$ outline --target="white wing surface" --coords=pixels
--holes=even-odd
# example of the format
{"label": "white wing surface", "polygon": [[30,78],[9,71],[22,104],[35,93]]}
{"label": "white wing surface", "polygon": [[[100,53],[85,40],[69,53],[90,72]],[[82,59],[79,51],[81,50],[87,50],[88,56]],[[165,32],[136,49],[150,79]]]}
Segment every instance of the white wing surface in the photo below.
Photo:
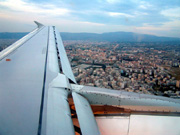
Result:
{"label": "white wing surface", "polygon": [[57,49],[55,33],[54,27],[50,26],[44,26],[36,22],[39,26],[35,30],[18,41],[11,46],[0,53],[0,120],[0,134],[5,135],[36,135],[47,134],[52,135],[59,134],[75,134],[68,102],[68,91],[64,90],[68,87],[69,82],[66,77],[59,73],[59,69]]}

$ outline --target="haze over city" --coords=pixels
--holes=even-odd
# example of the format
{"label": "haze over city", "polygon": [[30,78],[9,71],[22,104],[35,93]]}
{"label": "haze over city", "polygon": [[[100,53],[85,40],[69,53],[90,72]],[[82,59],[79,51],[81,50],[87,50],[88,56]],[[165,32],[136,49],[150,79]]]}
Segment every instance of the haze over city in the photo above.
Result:
{"label": "haze over city", "polygon": [[62,32],[88,32],[95,33],[112,32],[121,31],[148,34],[160,36],[175,37],[180,37],[180,0],[172,0],[161,1],[151,0],[146,1],[138,0],[94,0],[88,1],[78,0],[74,1],[70,0],[66,1],[58,0],[54,0],[50,1],[46,0],[37,0],[39,1],[31,0],[0,0],[0,32],[28,32],[35,28],[32,22],[36,20],[46,25],[55,25]]}

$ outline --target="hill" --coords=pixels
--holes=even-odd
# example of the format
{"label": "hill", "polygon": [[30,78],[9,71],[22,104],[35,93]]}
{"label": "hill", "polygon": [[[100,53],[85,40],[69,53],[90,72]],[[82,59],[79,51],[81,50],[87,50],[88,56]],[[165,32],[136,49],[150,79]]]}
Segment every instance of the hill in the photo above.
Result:
{"label": "hill", "polygon": [[[112,32],[99,34],[93,33],[73,33],[61,32],[62,39],[65,40],[84,40],[97,41],[101,41],[118,42],[161,42],[178,41],[179,43],[180,39],[180,38],[164,37],[160,37],[152,35],[143,34],[139,34],[130,32]],[[22,37],[28,33],[10,33],[4,32],[6,33],[0,33],[0,39],[18,39]]]}

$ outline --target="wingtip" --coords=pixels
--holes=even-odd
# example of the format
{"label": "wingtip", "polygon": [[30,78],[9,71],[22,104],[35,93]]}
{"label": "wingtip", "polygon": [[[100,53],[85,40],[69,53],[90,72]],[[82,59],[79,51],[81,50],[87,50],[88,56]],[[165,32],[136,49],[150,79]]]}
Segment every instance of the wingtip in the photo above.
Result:
{"label": "wingtip", "polygon": [[39,27],[37,28],[39,28],[43,26],[44,26],[44,25],[36,21],[33,22]]}

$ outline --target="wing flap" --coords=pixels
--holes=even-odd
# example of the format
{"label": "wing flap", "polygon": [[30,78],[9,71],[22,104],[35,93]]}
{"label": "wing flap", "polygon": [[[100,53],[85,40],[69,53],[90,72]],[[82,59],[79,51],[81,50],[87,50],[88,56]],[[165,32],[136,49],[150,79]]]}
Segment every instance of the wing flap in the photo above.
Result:
{"label": "wing flap", "polygon": [[83,135],[100,135],[99,129],[98,127],[92,111],[89,103],[85,98],[78,94],[74,92],[72,94],[76,110],[78,118],[79,124],[80,122],[80,127]]}
{"label": "wing flap", "polygon": [[[120,90],[112,90],[104,88],[100,88],[88,86],[81,87],[83,86],[77,86],[75,84],[71,87],[75,90],[86,98],[87,98],[90,103],[90,104],[99,105],[112,105],[128,109],[139,111],[144,111],[163,112],[180,112],[180,101],[175,99],[164,97],[159,96],[142,94]],[[79,87],[79,90],[74,89],[77,88]]]}
{"label": "wing flap", "polygon": [[75,134],[74,129],[73,123],[72,122],[70,110],[69,106],[68,99],[67,100],[68,93],[65,89],[61,88],[50,88],[48,91],[47,108],[47,123],[46,134],[49,135],[60,135],[58,134],[67,135],[73,135]]}

